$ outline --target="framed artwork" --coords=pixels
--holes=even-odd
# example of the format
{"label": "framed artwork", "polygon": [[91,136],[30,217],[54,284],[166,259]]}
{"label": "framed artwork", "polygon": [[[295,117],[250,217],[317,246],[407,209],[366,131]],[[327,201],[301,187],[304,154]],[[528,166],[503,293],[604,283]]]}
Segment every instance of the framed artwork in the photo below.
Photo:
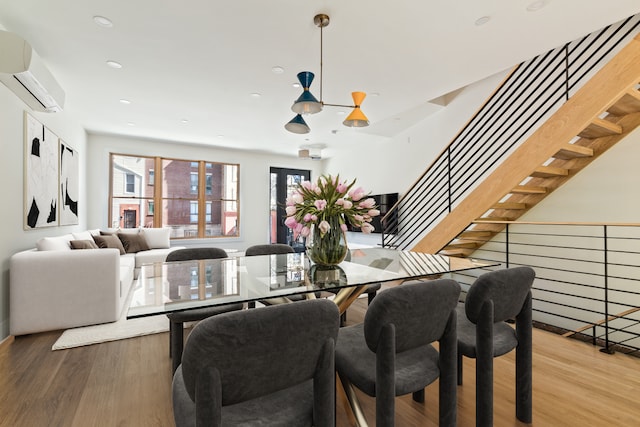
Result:
{"label": "framed artwork", "polygon": [[70,225],[74,225],[79,223],[78,216],[79,178],[79,153],[60,138],[59,143],[59,159],[60,175],[59,186],[60,190],[59,197],[59,222],[61,226]]}
{"label": "framed artwork", "polygon": [[24,121],[25,127],[25,166],[24,170],[25,176],[24,180],[25,190],[24,207],[25,229],[33,229],[58,225],[58,216],[59,146],[58,137],[32,116],[25,111]]}

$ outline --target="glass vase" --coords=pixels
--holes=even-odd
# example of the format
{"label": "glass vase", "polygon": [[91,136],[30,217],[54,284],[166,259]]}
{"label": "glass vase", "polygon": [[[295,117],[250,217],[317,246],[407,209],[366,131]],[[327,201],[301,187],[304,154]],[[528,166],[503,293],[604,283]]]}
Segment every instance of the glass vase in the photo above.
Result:
{"label": "glass vase", "polygon": [[316,264],[326,266],[336,265],[343,261],[348,251],[346,237],[340,226],[340,222],[338,217],[326,219],[329,224],[329,230],[323,235],[317,224],[313,224],[309,235],[306,242],[306,253],[310,260]]}

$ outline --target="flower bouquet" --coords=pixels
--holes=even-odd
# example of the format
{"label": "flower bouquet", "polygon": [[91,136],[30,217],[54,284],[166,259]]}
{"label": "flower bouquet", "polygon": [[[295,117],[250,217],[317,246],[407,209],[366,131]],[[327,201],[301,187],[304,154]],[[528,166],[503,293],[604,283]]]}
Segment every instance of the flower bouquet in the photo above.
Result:
{"label": "flower bouquet", "polygon": [[381,214],[372,198],[367,198],[368,194],[360,187],[354,188],[356,179],[349,183],[345,181],[341,182],[339,176],[321,175],[316,182],[302,181],[286,200],[286,218],[285,225],[294,231],[294,238],[301,236],[307,238],[307,254],[311,260],[320,265],[334,265],[340,263],[346,255],[347,247],[344,232],[348,230],[347,223],[360,228],[365,233],[371,233],[374,229],[370,222],[372,218]]}

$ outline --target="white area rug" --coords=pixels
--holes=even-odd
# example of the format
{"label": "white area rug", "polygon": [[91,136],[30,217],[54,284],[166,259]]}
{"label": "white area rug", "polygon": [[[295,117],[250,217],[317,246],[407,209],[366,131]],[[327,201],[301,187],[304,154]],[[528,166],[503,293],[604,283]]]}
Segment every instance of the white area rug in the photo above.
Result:
{"label": "white area rug", "polygon": [[126,316],[131,300],[136,298],[136,283],[134,283],[121,318],[115,322],[90,326],[74,328],[65,330],[52,347],[52,350],[57,350],[89,345],[105,342],[131,338],[169,331],[169,319],[164,315],[160,315],[127,320]]}
{"label": "white area rug", "polygon": [[127,320],[126,316],[118,321],[110,323],[69,329],[64,331],[57,341],[52,345],[52,350],[57,350],[89,345],[158,333],[169,331],[169,319],[164,315],[154,316]]}

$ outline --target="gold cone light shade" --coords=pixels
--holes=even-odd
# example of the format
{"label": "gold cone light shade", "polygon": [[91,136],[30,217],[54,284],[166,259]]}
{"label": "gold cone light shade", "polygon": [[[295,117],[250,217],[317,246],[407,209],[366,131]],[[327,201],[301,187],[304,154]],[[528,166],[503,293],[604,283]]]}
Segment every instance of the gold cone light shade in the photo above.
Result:
{"label": "gold cone light shade", "polygon": [[355,106],[355,108],[343,122],[344,126],[355,127],[365,127],[369,125],[369,121],[368,119],[361,110],[360,106],[367,94],[363,92],[353,92],[352,96]]}

